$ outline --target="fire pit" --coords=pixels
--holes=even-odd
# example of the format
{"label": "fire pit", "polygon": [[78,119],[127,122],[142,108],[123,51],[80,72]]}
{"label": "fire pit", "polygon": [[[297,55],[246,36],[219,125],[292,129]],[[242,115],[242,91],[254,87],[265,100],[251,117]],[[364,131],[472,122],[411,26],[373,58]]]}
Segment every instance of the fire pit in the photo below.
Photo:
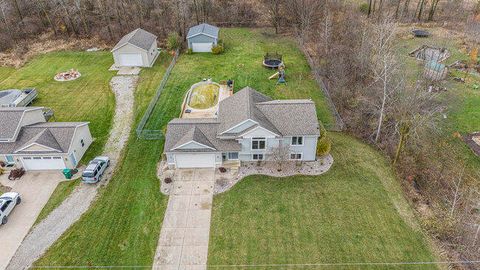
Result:
{"label": "fire pit", "polygon": [[61,72],[56,74],[54,78],[57,81],[63,82],[64,81],[70,81],[78,79],[81,75],[81,74],[78,70],[72,69],[68,70],[70,71],[65,72]]}
{"label": "fire pit", "polygon": [[268,68],[277,68],[282,65],[283,65],[282,57],[283,56],[277,53],[267,53],[264,57],[263,65]]}

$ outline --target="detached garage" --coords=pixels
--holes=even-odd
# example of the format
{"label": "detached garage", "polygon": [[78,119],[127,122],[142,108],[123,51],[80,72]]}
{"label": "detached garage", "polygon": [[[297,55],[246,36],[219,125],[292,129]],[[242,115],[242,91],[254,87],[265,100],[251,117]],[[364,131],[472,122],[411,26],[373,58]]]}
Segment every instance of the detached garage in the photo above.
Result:
{"label": "detached garage", "polygon": [[115,46],[112,50],[115,66],[120,67],[152,67],[159,54],[157,47],[157,36],[154,35],[142,29],[138,28],[123,37]]}
{"label": "detached garage", "polygon": [[198,25],[194,26],[189,29],[187,36],[188,47],[194,52],[211,52],[212,47],[218,43],[219,28],[205,23]]}

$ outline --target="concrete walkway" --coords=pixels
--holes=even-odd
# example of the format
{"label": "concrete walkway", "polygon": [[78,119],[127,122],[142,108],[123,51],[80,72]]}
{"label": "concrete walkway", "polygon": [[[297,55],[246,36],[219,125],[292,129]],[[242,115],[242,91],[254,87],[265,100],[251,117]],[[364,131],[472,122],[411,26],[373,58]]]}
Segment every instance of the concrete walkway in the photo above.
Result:
{"label": "concrete walkway", "polygon": [[7,180],[8,172],[0,177],[0,182],[5,186],[11,187],[13,191],[18,192],[22,199],[21,204],[16,206],[12,213],[8,218],[8,223],[4,225],[0,226],[0,269],[5,269],[18,247],[21,245],[22,241],[27,234],[58,184],[65,177],[57,171],[43,171],[41,172],[28,172],[18,180],[14,181]]}
{"label": "concrete walkway", "polygon": [[55,209],[43,220],[36,226],[35,226],[24,240],[16,252],[7,269],[15,270],[28,268],[47,251],[64,232],[79,219],[89,208],[92,203],[95,199],[98,191],[98,187],[106,184],[113,174],[122,150],[128,139],[133,119],[133,109],[134,91],[138,80],[138,76],[117,76],[112,78],[110,85],[115,95],[116,105],[112,128],[110,132],[108,140],[105,146],[103,155],[109,156],[111,161],[110,166],[105,172],[100,184],[95,185],[81,184]]}
{"label": "concrete walkway", "polygon": [[207,265],[208,249],[211,216],[213,195],[214,177],[215,171],[212,169],[197,169],[193,170],[177,170],[174,179],[174,183],[172,192],[170,196],[163,223],[152,269],[173,270],[183,270],[187,269],[196,270],[205,270]]}

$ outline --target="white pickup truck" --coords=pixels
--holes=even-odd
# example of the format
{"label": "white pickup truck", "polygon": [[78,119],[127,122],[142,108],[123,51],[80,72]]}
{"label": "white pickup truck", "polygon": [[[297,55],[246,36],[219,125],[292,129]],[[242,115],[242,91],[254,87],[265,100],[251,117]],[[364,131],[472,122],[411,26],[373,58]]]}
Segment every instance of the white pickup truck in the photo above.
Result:
{"label": "white pickup truck", "polygon": [[3,225],[7,223],[8,219],[8,217],[16,205],[20,204],[21,200],[19,193],[15,192],[9,192],[2,194],[0,197],[0,224]]}

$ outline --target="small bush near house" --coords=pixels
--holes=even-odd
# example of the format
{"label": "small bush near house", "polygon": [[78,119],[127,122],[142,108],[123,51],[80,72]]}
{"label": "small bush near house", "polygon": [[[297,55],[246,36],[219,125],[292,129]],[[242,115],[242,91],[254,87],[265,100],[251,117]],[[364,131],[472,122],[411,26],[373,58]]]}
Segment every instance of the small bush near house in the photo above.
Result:
{"label": "small bush near house", "polygon": [[331,141],[325,134],[321,136],[322,137],[318,140],[316,154],[321,157],[324,156],[328,155],[331,149]]}
{"label": "small bush near house", "polygon": [[214,45],[212,48],[212,54],[213,54],[217,55],[222,53],[224,52],[224,48],[223,45],[221,45],[217,44],[219,45]]}
{"label": "small bush near house", "polygon": [[24,175],[25,171],[23,168],[18,168],[13,170],[12,170],[9,175],[8,178],[10,180],[14,180],[18,179],[22,176]]}
{"label": "small bush near house", "polygon": [[179,48],[180,46],[180,39],[177,33],[173,32],[169,34],[167,38],[167,48],[170,50],[175,50]]}
{"label": "small bush near house", "polygon": [[368,13],[369,5],[368,3],[365,3],[361,4],[359,8],[361,12],[366,14]]}
{"label": "small bush near house", "polygon": [[222,167],[219,167],[219,171],[222,173],[225,173],[227,171],[226,168]]}
{"label": "small bush near house", "polygon": [[172,183],[172,178],[168,177],[164,179],[164,182],[167,184]]}
{"label": "small bush near house", "polygon": [[186,54],[190,54],[189,55],[193,54],[193,52],[192,48],[188,48],[186,52]]}

